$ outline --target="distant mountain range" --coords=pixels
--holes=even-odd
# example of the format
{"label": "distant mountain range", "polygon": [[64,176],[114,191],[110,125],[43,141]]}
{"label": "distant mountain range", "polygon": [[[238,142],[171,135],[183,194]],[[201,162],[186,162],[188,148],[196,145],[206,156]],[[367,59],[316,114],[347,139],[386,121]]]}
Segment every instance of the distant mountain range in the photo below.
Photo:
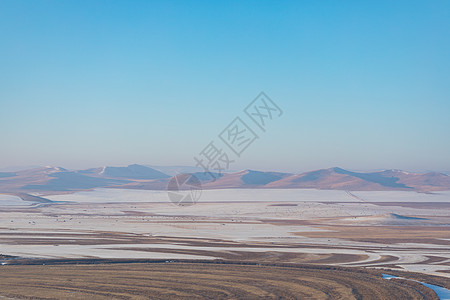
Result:
{"label": "distant mountain range", "polygon": [[172,177],[168,175],[152,168],[140,165],[134,164],[126,167],[104,167],[78,171],[81,174],[104,177],[115,178],[138,179],[145,180],[162,179]]}
{"label": "distant mountain range", "polygon": [[174,167],[152,167],[134,164],[126,167],[104,167],[81,170],[69,170],[59,167],[43,167],[14,172],[0,172],[0,193],[29,193],[38,192],[42,194],[79,191],[97,188],[114,188],[164,190],[174,174],[188,170],[201,181],[204,189],[259,188],[272,188],[276,189],[303,188],[361,191],[401,190],[423,192],[450,190],[450,177],[445,174],[433,172],[423,173],[414,173],[397,170],[389,170],[365,173],[349,171],[338,167],[312,171],[299,174],[246,170],[238,172],[220,174],[214,173],[215,180],[209,173],[198,172],[198,168]]}

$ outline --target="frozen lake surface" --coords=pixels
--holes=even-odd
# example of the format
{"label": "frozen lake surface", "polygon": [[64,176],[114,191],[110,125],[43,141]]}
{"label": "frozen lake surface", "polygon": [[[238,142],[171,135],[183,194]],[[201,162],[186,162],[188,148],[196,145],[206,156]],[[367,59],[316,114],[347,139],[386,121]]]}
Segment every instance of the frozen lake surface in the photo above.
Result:
{"label": "frozen lake surface", "polygon": [[23,201],[20,197],[12,195],[0,194],[0,206],[26,206],[32,204],[31,202]]}
{"label": "frozen lake surface", "polygon": [[411,191],[352,191],[351,193],[365,201],[370,202],[450,202],[450,191],[443,191],[428,193],[419,193]]}
{"label": "frozen lake surface", "polygon": [[[432,193],[428,194],[404,191],[373,191],[355,192],[347,193],[346,191],[334,190],[298,189],[219,189],[215,190],[203,190],[200,198],[198,202],[297,202],[450,202],[450,191]],[[55,201],[66,201],[82,203],[148,202],[169,202],[167,191],[138,190],[122,189],[111,189],[103,188],[90,191],[77,192],[73,194],[57,195],[47,196],[46,198]]]}

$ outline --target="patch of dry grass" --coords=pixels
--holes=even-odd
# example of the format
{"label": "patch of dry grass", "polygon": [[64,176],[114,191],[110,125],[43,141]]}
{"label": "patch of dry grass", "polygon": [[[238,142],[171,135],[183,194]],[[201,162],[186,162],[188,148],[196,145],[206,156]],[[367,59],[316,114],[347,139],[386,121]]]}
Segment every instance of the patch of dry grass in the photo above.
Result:
{"label": "patch of dry grass", "polygon": [[199,263],[179,263],[173,263],[74,265],[21,265],[1,266],[0,271],[0,296],[23,299],[192,299],[297,299],[301,298],[314,299],[437,299],[432,291],[420,285],[381,278],[380,273],[357,268],[341,268],[313,266],[296,267],[282,266]]}

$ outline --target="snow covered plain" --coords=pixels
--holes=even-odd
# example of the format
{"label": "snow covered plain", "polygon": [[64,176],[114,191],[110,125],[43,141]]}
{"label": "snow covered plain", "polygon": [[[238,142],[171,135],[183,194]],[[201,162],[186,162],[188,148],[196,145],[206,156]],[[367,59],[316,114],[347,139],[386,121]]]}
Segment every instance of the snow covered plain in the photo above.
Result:
{"label": "snow covered plain", "polygon": [[2,194],[0,194],[0,207],[3,206],[24,206],[31,205],[32,203],[25,201],[23,201],[20,197],[12,195]]}
{"label": "snow covered plain", "polygon": [[[275,202],[364,202],[450,202],[450,191],[437,192],[431,193],[421,193],[405,191],[358,191],[349,193],[345,191],[337,190],[293,189],[217,189],[213,190],[203,190],[198,202],[253,202],[258,201]],[[111,189],[103,188],[90,191],[79,192],[72,194],[46,196],[46,198],[55,201],[67,201],[81,203],[112,203],[135,202],[170,202],[167,191],[139,190],[123,189]]]}
{"label": "snow covered plain", "polygon": [[[31,207],[0,205],[0,245],[2,254],[27,257],[66,258],[100,257],[105,258],[162,258],[169,259],[182,258],[251,260],[256,259],[273,262],[316,263],[395,268],[422,272],[449,277],[450,245],[450,192],[423,194],[412,192],[355,192],[302,189],[239,189],[205,190],[196,205],[180,207],[170,202],[166,191],[151,191],[120,189],[99,189],[71,194],[42,196],[56,202],[50,205]],[[13,203],[17,198],[3,196],[6,203]]]}

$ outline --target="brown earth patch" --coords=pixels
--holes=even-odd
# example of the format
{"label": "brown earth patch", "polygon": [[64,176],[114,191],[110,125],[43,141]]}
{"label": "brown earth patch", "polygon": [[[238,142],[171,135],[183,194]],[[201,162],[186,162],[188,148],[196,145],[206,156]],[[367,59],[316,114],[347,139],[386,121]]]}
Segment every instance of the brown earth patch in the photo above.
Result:
{"label": "brown earth patch", "polygon": [[31,265],[1,266],[0,271],[0,293],[2,297],[26,299],[192,299],[297,299],[301,298],[314,299],[438,299],[434,292],[422,285],[406,281],[381,279],[381,272],[369,271],[359,268],[342,268],[311,266],[242,265],[238,264],[190,263],[175,262],[177,263],[154,263],[79,265]]}
{"label": "brown earth patch", "polygon": [[338,225],[334,226],[320,226],[319,229],[330,230],[326,232],[315,231],[317,232],[295,232],[296,235],[314,238],[338,238],[362,242],[369,242],[389,244],[396,243],[424,243],[442,245],[450,245],[450,241],[442,239],[450,237],[450,227],[445,226],[393,226],[389,227],[385,226],[349,226]]}

